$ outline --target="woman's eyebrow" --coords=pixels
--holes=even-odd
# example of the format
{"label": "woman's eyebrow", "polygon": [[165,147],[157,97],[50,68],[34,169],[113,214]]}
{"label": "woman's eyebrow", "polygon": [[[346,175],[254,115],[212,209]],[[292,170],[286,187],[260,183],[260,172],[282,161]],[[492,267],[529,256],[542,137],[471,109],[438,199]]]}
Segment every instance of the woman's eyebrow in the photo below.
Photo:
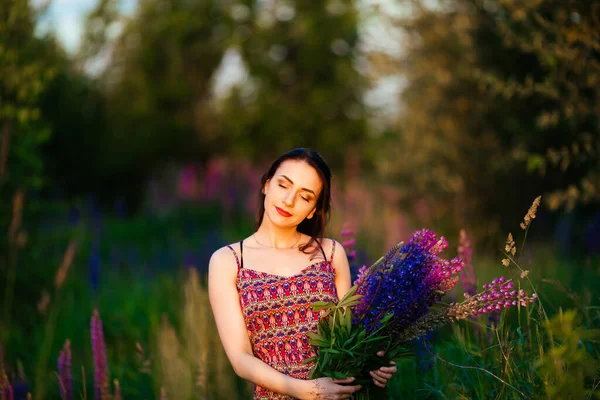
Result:
{"label": "woman's eyebrow", "polygon": [[[294,184],[294,182],[288,177],[287,176],[282,174],[278,176],[283,177],[283,178],[290,182],[290,184]],[[316,198],[316,194],[313,190],[306,188],[301,188],[301,190],[306,191],[312,193]]]}

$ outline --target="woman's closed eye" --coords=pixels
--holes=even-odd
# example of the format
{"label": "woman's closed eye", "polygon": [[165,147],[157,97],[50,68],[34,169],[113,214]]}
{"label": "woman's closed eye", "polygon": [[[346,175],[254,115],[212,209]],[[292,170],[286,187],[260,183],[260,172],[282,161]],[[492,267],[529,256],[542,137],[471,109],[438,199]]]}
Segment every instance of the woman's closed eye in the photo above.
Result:
{"label": "woman's closed eye", "polygon": [[[300,196],[304,201],[309,202],[310,202],[310,198],[309,198],[305,196]],[[286,185],[279,183],[278,186],[282,188],[287,189],[288,187]]]}

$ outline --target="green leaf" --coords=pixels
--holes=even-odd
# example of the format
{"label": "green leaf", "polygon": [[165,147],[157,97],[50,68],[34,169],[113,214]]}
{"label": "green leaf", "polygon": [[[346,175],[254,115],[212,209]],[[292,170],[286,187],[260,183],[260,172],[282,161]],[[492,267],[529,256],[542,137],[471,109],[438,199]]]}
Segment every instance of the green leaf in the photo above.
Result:
{"label": "green leaf", "polygon": [[331,348],[321,348],[320,351],[321,352],[332,354],[341,354],[342,352],[338,350]]}
{"label": "green leaf", "polygon": [[321,318],[318,324],[318,332],[328,341],[329,341],[331,334],[331,330],[330,328],[328,319],[322,318]]}
{"label": "green leaf", "polygon": [[387,324],[391,319],[394,315],[394,313],[393,312],[386,314],[380,321],[381,325],[387,325]]}
{"label": "green leaf", "polygon": [[386,340],[390,338],[387,336],[377,336],[375,337],[370,337],[367,339],[362,342],[364,343],[369,343]]}
{"label": "green leaf", "polygon": [[335,304],[331,302],[318,301],[313,303],[312,304],[311,306],[314,311],[320,311],[331,307],[335,307]]}
{"label": "green leaf", "polygon": [[350,308],[348,308],[342,314],[341,320],[340,322],[345,332],[348,334],[350,333],[352,326],[352,313]]}
{"label": "green leaf", "polygon": [[329,369],[328,366],[330,362],[331,358],[329,353],[325,352],[319,354],[322,354],[321,370],[325,370]]}
{"label": "green leaf", "polygon": [[304,364],[309,364],[313,362],[317,361],[317,357],[316,356],[312,356],[312,357],[307,358],[302,361],[301,363]]}
{"label": "green leaf", "polygon": [[338,307],[350,307],[355,305],[358,304],[360,299],[364,297],[363,295],[356,295],[346,298],[338,304]]}
{"label": "green leaf", "polygon": [[307,332],[307,336],[310,338],[309,343],[316,346],[323,347],[329,346],[329,342],[319,334],[312,332]]}
{"label": "green leaf", "polygon": [[346,306],[345,302],[346,303],[350,297],[351,299],[355,294],[358,288],[358,286],[354,285],[349,290],[338,303],[337,307],[344,307]]}
{"label": "green leaf", "polygon": [[329,374],[330,377],[336,379],[346,379],[347,377],[346,375],[340,372],[336,371],[333,372]]}

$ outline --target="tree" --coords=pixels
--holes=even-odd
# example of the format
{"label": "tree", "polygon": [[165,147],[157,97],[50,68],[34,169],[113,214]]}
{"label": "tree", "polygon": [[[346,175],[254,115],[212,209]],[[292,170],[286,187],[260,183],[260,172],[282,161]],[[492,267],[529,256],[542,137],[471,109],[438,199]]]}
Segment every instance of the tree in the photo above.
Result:
{"label": "tree", "polygon": [[[114,0],[102,0],[90,15],[86,27],[86,38],[82,51],[83,63],[97,62],[97,56],[109,60],[105,70],[98,78],[97,84],[105,98],[107,124],[101,149],[103,156],[99,160],[99,167],[104,171],[103,180],[110,182],[113,192],[125,194],[134,208],[140,204],[148,178],[152,172],[170,162],[201,161],[208,158],[213,150],[210,146],[216,120],[211,108],[211,80],[228,45],[222,31],[227,29],[227,16],[222,2],[215,0],[188,1],[184,0],[142,0],[138,2],[135,15],[129,17],[119,14]],[[107,32],[119,26],[122,32],[112,40]]]}
{"label": "tree", "polygon": [[3,194],[14,193],[17,188],[24,191],[40,188],[42,184],[41,165],[37,151],[41,143],[47,139],[49,133],[40,118],[40,110],[38,106],[39,97],[55,72],[47,60],[37,57],[37,52],[48,44],[33,38],[34,19],[27,0],[14,0],[0,4],[0,133],[1,137],[0,156],[0,179]]}
{"label": "tree", "polygon": [[28,268],[19,268],[25,260],[29,261],[37,256],[36,251],[28,251],[36,243],[35,230],[27,231],[37,223],[41,202],[37,195],[46,183],[40,146],[50,137],[50,127],[43,117],[40,106],[40,99],[55,73],[52,59],[46,56],[56,51],[56,44],[49,38],[35,38],[34,33],[35,14],[31,9],[27,0],[0,1],[0,200],[4,206],[0,212],[0,224],[8,240],[2,240],[0,246],[0,290],[2,307],[0,311],[0,339],[7,344],[8,359],[13,359],[14,344],[23,338],[19,336],[20,328],[29,329],[35,310],[36,298],[47,283],[44,279],[50,272],[45,264],[41,272],[27,263]]}
{"label": "tree", "polygon": [[221,107],[224,125],[223,139],[230,140],[234,147],[234,152],[258,160],[268,159],[294,147],[312,147],[323,153],[334,168],[342,166],[345,152],[358,152],[366,138],[366,116],[362,100],[365,82],[354,66],[359,44],[357,29],[358,16],[352,0],[313,1],[258,2],[247,0],[235,5],[232,11],[235,22],[235,46],[240,52],[248,74],[248,79],[235,89]]}
{"label": "tree", "polygon": [[545,193],[546,205],[553,209],[565,204],[569,209],[578,204],[597,204],[600,199],[598,185],[600,139],[598,121],[598,85],[593,84],[599,75],[598,24],[592,23],[598,16],[599,2],[541,0],[517,3],[501,0],[441,0],[436,7],[427,8],[424,1],[414,0],[409,17],[397,21],[406,33],[406,51],[399,69],[409,83],[402,96],[404,110],[398,121],[398,146],[391,146],[383,168],[399,177],[408,189],[407,199],[428,198],[439,215],[451,215],[458,226],[477,225],[470,228],[486,235],[519,218],[519,214],[538,193]]}

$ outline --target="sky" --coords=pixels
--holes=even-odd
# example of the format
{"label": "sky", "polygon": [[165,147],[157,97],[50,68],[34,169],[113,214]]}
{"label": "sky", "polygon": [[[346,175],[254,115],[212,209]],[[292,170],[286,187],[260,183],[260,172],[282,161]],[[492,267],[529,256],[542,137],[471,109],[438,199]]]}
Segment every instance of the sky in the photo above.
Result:
{"label": "sky", "polygon": [[[42,31],[52,30],[56,32],[57,36],[68,52],[72,54],[76,52],[79,46],[84,22],[87,14],[92,11],[98,0],[51,0],[49,8],[40,23],[39,29]],[[125,14],[133,14],[135,8],[136,0],[119,0],[119,4],[121,11]],[[34,7],[46,2],[43,0],[33,0]]]}

